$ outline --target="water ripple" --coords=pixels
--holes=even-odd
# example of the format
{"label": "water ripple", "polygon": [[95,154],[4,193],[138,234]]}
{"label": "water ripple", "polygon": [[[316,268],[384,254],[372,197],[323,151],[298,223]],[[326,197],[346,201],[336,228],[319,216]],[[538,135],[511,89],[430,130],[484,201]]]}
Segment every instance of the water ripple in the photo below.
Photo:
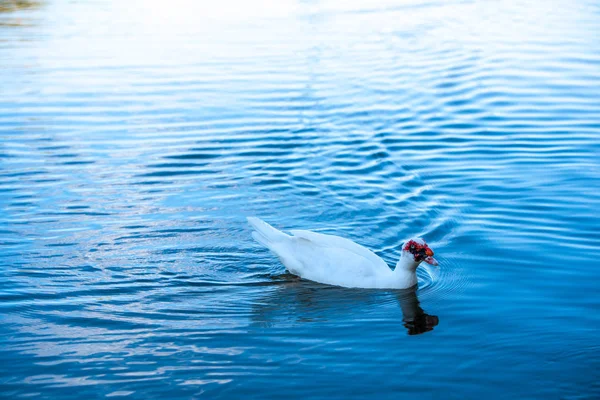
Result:
{"label": "water ripple", "polygon": [[[598,346],[591,345],[598,324],[596,295],[600,188],[599,5],[592,1],[476,3],[468,1],[434,2],[280,2],[268,5],[222,2],[207,8],[188,0],[173,3],[46,0],[0,5],[0,208],[0,308],[3,314],[0,397],[80,398],[84,397],[263,398],[285,393],[314,398],[414,395],[437,396],[442,392],[469,399],[500,392],[515,398],[597,397]],[[276,258],[253,241],[244,217],[256,215],[283,229],[308,229],[347,237],[372,249],[393,267],[406,237],[422,235],[435,251],[441,267],[419,269],[419,291],[378,291],[330,287],[300,280],[285,272]]]}

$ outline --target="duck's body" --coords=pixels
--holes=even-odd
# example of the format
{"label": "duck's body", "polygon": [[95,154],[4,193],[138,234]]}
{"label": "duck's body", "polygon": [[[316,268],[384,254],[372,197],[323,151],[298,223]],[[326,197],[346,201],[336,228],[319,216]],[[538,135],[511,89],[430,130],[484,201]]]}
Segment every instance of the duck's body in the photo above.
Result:
{"label": "duck's body", "polygon": [[[253,237],[276,254],[288,271],[302,278],[326,284],[346,287],[403,289],[411,287],[417,284],[416,270],[420,262],[416,260],[410,252],[404,250],[396,268],[392,271],[384,260],[366,248],[345,238],[302,230],[291,230],[289,235],[278,230],[258,218],[249,217],[248,221],[254,228]],[[419,246],[427,247],[423,241],[421,244],[411,241]],[[433,257],[428,257],[434,262]]]}

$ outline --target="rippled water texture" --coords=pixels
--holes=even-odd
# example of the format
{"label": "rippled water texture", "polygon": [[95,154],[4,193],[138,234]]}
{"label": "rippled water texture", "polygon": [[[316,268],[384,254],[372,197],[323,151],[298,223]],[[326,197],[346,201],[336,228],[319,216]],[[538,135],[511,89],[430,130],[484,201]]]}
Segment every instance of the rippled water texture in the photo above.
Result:
{"label": "rippled water texture", "polygon": [[[82,1],[0,1],[0,397],[185,399],[190,398],[502,398],[587,399],[600,398],[599,285],[600,230],[600,4],[596,1],[508,1],[358,2],[282,1],[277,3],[114,0]],[[344,289],[307,282],[285,273],[277,258],[252,240],[245,216],[256,215],[282,229],[308,229],[344,236],[367,246],[394,266],[402,239],[421,234],[435,251],[441,268],[420,271],[418,292]]]}

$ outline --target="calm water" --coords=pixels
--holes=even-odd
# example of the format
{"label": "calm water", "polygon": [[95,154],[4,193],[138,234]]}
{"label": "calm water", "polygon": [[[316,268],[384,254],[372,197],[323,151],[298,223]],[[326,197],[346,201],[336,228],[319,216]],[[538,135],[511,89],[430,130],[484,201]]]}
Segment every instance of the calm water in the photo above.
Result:
{"label": "calm water", "polygon": [[[0,396],[63,399],[117,397],[146,399],[223,398],[499,398],[590,399],[600,397],[599,295],[600,218],[600,4],[596,1],[382,2],[284,1],[273,4],[179,1],[46,1],[0,15]],[[348,237],[370,248],[394,266],[402,239],[421,234],[435,250],[441,268],[420,271],[417,293],[336,288],[298,280],[286,273],[276,258],[252,240],[245,216],[256,215],[282,229],[309,229]]]}

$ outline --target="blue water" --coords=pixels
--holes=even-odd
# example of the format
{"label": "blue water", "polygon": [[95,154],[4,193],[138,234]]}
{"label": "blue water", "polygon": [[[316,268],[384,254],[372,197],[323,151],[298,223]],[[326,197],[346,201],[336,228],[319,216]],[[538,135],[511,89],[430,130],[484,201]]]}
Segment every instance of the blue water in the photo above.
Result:
{"label": "blue water", "polygon": [[[600,242],[600,4],[595,0],[376,2],[281,1],[277,3],[115,0],[77,1],[52,0],[35,2],[0,2],[0,398],[88,399],[110,397],[140,399],[340,398],[531,399],[596,399],[600,397],[600,299],[598,295]],[[282,229],[308,229],[343,236],[364,244],[394,266],[403,239],[421,234],[435,251],[441,267],[420,270],[418,291],[344,289],[302,281],[286,273],[277,258],[252,240],[245,216],[256,215]]]}

